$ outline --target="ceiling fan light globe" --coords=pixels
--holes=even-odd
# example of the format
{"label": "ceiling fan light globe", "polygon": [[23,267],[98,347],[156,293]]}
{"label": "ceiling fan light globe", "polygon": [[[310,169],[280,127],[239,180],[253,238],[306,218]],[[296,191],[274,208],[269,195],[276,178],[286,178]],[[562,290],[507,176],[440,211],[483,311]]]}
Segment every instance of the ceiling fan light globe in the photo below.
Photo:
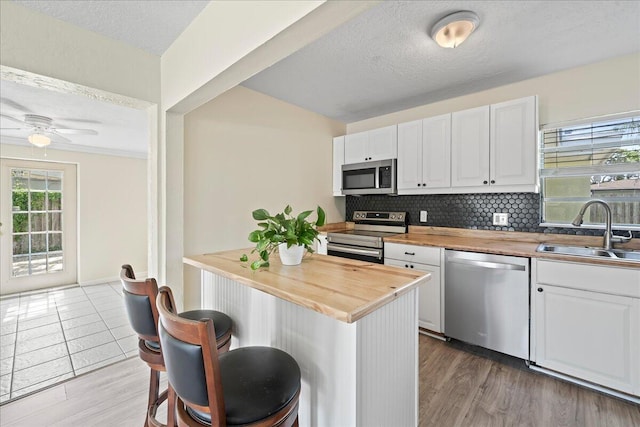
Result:
{"label": "ceiling fan light globe", "polygon": [[37,133],[33,133],[27,137],[29,142],[37,147],[42,148],[47,146],[51,143],[51,139],[47,136],[42,134]]}

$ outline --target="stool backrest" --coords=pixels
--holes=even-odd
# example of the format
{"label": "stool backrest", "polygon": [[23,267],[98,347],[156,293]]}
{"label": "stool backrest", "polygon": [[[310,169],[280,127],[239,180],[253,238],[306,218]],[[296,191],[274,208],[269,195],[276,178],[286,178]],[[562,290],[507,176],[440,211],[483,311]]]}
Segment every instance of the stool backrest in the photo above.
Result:
{"label": "stool backrest", "polygon": [[157,299],[157,306],[160,318],[159,327],[159,335],[169,382],[178,396],[190,406],[198,410],[210,413],[212,425],[226,425],[226,419],[217,349],[215,329],[212,319],[205,319],[198,321],[181,318],[175,313],[173,297],[171,291],[168,287],[162,286],[159,291]]}
{"label": "stool backrest", "polygon": [[124,301],[130,324],[140,339],[148,341],[159,342],[157,330],[157,326],[159,318],[157,308],[155,303],[158,293],[157,281],[153,278],[149,278],[142,280],[136,280],[132,265],[124,264],[120,273],[120,277],[122,284]]}

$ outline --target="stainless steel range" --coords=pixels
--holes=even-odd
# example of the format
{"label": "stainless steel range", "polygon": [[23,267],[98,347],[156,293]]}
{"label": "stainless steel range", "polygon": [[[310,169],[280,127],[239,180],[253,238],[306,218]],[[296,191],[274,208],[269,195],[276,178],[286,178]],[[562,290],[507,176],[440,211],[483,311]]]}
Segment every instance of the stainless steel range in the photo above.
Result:
{"label": "stainless steel range", "polygon": [[407,232],[407,212],[356,211],[353,215],[354,229],[341,232],[328,232],[327,237],[327,254],[331,255],[384,264],[384,238],[390,236]]}

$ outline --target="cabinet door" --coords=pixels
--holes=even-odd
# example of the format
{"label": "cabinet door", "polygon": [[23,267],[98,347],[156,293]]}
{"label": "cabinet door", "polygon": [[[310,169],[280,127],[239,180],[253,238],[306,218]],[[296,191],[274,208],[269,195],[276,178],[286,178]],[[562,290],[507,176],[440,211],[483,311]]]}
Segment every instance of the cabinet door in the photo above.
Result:
{"label": "cabinet door", "polygon": [[397,125],[393,125],[387,127],[376,129],[369,131],[368,152],[368,159],[373,161],[391,159],[397,158]]}
{"label": "cabinet door", "polygon": [[640,352],[639,348],[640,332],[640,299],[546,285],[537,284],[533,290],[535,301],[535,307],[536,363],[541,366],[625,392],[639,394],[638,373],[640,366]]}
{"label": "cabinet door", "polygon": [[536,156],[537,128],[537,107],[536,96],[491,105],[490,152],[490,173],[491,185],[536,185],[536,170],[537,160]]}
{"label": "cabinet door", "polygon": [[344,163],[344,157],[345,153],[344,149],[345,143],[345,137],[343,136],[333,138],[333,196],[342,196],[342,166]]}
{"label": "cabinet door", "polygon": [[423,120],[423,134],[422,167],[423,187],[432,188],[446,188],[450,187],[451,181],[451,113]]}
{"label": "cabinet door", "polygon": [[385,265],[387,265],[420,271],[431,272],[431,279],[419,288],[419,326],[434,332],[442,333],[441,318],[441,290],[440,267],[406,261],[385,258]]}
{"label": "cabinet door", "polygon": [[418,120],[413,122],[398,124],[398,137],[397,186],[398,190],[407,189],[416,189],[422,181],[422,121]]}
{"label": "cabinet door", "polygon": [[367,149],[369,137],[369,132],[360,132],[355,134],[345,135],[345,141],[344,156],[345,164],[349,164],[365,162],[368,158],[367,153]]}
{"label": "cabinet door", "polygon": [[452,171],[451,176],[451,187],[473,187],[489,185],[489,125],[490,105],[452,113],[451,162]]}

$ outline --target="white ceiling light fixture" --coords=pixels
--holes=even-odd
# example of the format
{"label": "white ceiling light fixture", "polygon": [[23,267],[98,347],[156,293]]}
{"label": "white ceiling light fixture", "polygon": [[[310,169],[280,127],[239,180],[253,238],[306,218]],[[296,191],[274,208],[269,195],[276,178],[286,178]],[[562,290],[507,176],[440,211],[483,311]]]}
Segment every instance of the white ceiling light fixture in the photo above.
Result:
{"label": "white ceiling light fixture", "polygon": [[446,16],[438,21],[433,27],[431,31],[431,36],[438,45],[445,48],[455,48],[465,41],[470,34],[479,26],[479,18],[474,12],[468,11],[459,11]]}
{"label": "white ceiling light fixture", "polygon": [[28,141],[35,146],[40,148],[48,146],[51,142],[51,139],[47,136],[41,133],[35,132],[28,136]]}

